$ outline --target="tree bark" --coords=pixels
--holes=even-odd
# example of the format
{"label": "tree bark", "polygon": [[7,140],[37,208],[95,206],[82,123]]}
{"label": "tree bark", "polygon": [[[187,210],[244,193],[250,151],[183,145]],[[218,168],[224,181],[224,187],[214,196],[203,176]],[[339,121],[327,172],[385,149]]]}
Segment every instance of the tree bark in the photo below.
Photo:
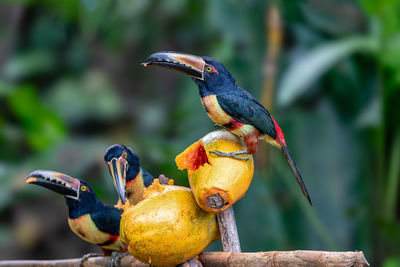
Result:
{"label": "tree bark", "polygon": [[201,254],[199,259],[205,267],[208,266],[218,267],[227,266],[258,266],[273,267],[277,266],[294,267],[302,266],[306,267],[331,267],[335,266],[348,267],[360,267],[369,266],[362,252],[337,252],[315,251],[310,251],[299,250],[295,251],[276,251],[252,253],[232,253],[210,252]]}
{"label": "tree bark", "polygon": [[218,224],[221,236],[222,245],[224,252],[241,252],[240,242],[237,229],[233,206],[224,211],[217,214]]}
{"label": "tree bark", "polygon": [[[362,252],[340,252],[312,251],[298,250],[296,251],[277,251],[250,253],[222,252],[205,252],[199,255],[199,259],[203,266],[223,267],[228,266],[264,266],[269,267],[282,266],[295,267],[293,266],[326,267],[340,266],[343,267],[364,267],[369,265]],[[0,261],[0,267],[77,267],[79,263],[80,259],[65,259],[63,260],[33,261]],[[90,258],[85,262],[84,266],[89,267],[93,267],[108,266],[110,262],[110,257],[97,257]],[[121,267],[149,267],[150,265],[141,262],[130,256],[126,256],[121,261]]]}

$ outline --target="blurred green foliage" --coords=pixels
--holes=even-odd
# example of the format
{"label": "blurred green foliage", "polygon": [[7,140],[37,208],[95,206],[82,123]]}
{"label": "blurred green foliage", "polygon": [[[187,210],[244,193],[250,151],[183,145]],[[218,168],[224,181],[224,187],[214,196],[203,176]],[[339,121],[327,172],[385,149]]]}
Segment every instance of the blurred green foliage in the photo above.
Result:
{"label": "blurred green foliage", "polygon": [[88,181],[101,199],[111,205],[117,197],[102,157],[105,149],[111,144],[122,143],[131,146],[141,159],[142,165],[156,176],[161,173],[176,179],[177,183],[187,185],[186,173],[177,170],[174,159],[182,150],[214,128],[202,109],[196,87],[188,77],[158,69],[145,69],[139,65],[152,51],[175,50],[214,57],[226,65],[241,86],[257,97],[262,95],[263,69],[268,44],[265,22],[271,4],[278,7],[283,23],[284,42],[277,66],[274,116],[284,130],[288,144],[307,185],[315,206],[310,208],[300,193],[289,169],[278,151],[271,147],[267,163],[259,165],[251,187],[246,195],[235,207],[243,251],[307,249],[328,250],[363,250],[369,262],[377,266],[398,266],[400,254],[400,126],[400,2],[395,0],[359,0],[246,1],[122,0],[44,0],[38,1],[21,0],[0,2],[0,173],[0,258],[61,258],[77,256],[94,249],[73,235],[67,228],[65,206],[55,195],[40,188],[25,186],[24,181],[29,172],[38,169],[57,170]]}

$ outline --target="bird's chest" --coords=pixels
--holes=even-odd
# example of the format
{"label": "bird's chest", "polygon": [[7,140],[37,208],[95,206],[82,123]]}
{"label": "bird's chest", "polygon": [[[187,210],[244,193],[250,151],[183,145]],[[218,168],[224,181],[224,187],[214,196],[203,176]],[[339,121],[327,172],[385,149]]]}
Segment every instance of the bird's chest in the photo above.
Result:
{"label": "bird's chest", "polygon": [[143,182],[142,171],[140,171],[136,177],[132,180],[128,182],[127,181],[126,187],[127,197],[132,205],[135,205],[142,200],[143,200],[143,196],[144,190],[145,187]]}
{"label": "bird's chest", "polygon": [[89,214],[86,214],[74,219],[68,218],[68,222],[70,227],[73,232],[83,239],[91,243],[96,244],[102,244],[108,241],[110,237],[110,235],[99,230],[94,223],[91,218]]}
{"label": "bird's chest", "polygon": [[223,110],[219,104],[216,95],[209,95],[204,97],[203,98],[202,96],[201,101],[205,110],[210,118],[216,123],[223,125],[229,124],[232,121],[232,117]]}

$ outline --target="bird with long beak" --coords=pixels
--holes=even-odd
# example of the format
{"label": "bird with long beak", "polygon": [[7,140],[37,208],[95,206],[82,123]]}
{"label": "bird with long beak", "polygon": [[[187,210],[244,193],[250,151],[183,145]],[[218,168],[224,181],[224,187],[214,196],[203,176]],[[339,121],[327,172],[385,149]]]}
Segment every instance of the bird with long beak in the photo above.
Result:
{"label": "bird with long beak", "polygon": [[247,151],[238,151],[231,153],[226,153],[216,150],[212,153],[222,156],[227,156],[242,160],[247,160],[248,158],[241,155],[254,154],[257,150],[258,140],[263,139],[274,146],[280,149],[283,153],[304,195],[312,206],[312,203],[300,173],[295,164],[291,156],[287,147],[283,132],[271,115],[254,97],[245,90],[238,86],[235,80],[230,73],[221,63],[214,59],[209,57],[201,57],[193,55],[176,52],[158,52],[149,56],[142,65],[146,66],[151,65],[163,67],[182,72],[192,77],[194,81],[198,86],[202,104],[209,117],[216,123],[231,131],[233,133],[242,137],[247,147]]}
{"label": "bird with long beak", "polygon": [[119,144],[115,144],[106,149],[104,159],[108,167],[120,199],[116,207],[120,208],[122,204],[125,204],[127,198],[131,204],[134,205],[143,200],[144,188],[149,186],[153,183],[154,179],[152,175],[140,166],[140,162],[138,156],[134,153],[132,149],[124,145]]}
{"label": "bird with long beak", "polygon": [[105,256],[110,256],[113,251],[122,252],[127,252],[127,247],[120,240],[119,232],[120,228],[121,211],[113,207],[107,206],[100,201],[89,184],[82,180],[57,172],[45,170],[38,170],[31,173],[25,181],[29,184],[35,184],[48,189],[64,196],[69,210],[68,223],[72,231],[82,239],[90,243],[100,246]]}

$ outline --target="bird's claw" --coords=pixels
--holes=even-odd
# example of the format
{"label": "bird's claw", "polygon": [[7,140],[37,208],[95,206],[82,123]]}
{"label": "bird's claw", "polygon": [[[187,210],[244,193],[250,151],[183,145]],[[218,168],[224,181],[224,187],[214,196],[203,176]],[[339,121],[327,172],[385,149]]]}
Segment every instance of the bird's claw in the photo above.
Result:
{"label": "bird's claw", "polygon": [[97,253],[88,253],[84,255],[83,255],[80,260],[78,265],[79,267],[83,267],[84,266],[84,262],[90,258],[93,257],[100,257],[104,255]]}
{"label": "bird's claw", "polygon": [[125,252],[121,253],[116,251],[113,251],[111,255],[111,258],[109,267],[120,267],[121,261],[123,257],[130,255],[130,253],[129,252]]}
{"label": "bird's claw", "polygon": [[222,152],[218,150],[213,150],[209,152],[219,156],[225,157],[229,157],[240,160],[249,160],[249,157],[239,156],[236,155],[247,155],[249,154],[248,151],[242,151],[226,152]]}
{"label": "bird's claw", "polygon": [[225,129],[226,127],[225,126],[221,124],[215,123],[214,126],[215,128],[220,129]]}

